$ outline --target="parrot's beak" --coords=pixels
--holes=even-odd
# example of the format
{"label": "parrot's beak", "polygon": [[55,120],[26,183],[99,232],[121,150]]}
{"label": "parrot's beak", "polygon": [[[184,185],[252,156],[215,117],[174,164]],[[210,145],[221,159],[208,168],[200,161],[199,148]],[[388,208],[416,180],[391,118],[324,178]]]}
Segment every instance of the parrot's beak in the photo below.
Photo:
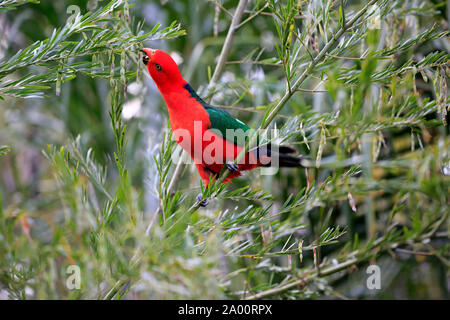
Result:
{"label": "parrot's beak", "polygon": [[146,65],[147,65],[149,61],[149,57],[145,49],[141,49],[143,50],[138,50],[143,53],[142,60],[142,62]]}
{"label": "parrot's beak", "polygon": [[155,50],[150,48],[146,48],[139,50],[139,51],[143,53],[142,62],[146,65],[147,65],[151,58],[151,56],[155,54]]}

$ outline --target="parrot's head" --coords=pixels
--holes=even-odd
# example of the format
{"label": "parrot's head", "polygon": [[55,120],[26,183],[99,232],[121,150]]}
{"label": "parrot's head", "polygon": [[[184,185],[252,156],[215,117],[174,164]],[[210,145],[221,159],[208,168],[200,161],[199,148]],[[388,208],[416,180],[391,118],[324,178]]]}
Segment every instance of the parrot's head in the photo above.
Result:
{"label": "parrot's head", "polygon": [[147,67],[148,71],[155,82],[159,88],[166,88],[169,86],[184,85],[184,81],[179,70],[177,65],[170,55],[163,51],[156,49],[145,48],[140,50],[143,54],[142,61]]}

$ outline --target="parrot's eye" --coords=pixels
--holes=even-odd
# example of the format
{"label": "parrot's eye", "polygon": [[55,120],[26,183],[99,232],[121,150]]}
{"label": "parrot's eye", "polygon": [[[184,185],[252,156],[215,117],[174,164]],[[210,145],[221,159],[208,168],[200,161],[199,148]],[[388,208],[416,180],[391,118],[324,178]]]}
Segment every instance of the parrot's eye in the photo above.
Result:
{"label": "parrot's eye", "polygon": [[157,64],[155,64],[155,68],[159,71],[163,70],[162,69],[161,65]]}
{"label": "parrot's eye", "polygon": [[142,59],[143,63],[146,65],[147,65],[149,61],[149,57],[146,55],[144,55]]}

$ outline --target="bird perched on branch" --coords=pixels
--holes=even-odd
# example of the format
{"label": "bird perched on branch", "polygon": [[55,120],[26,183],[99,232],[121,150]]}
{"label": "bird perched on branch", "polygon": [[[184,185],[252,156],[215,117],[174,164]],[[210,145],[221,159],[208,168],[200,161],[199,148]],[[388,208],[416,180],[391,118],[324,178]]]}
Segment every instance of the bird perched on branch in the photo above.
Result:
{"label": "bird perched on branch", "polygon": [[250,128],[244,123],[220,108],[214,107],[202,100],[189,84],[184,80],[175,61],[166,52],[156,49],[146,48],[140,51],[144,54],[142,60],[164,99],[169,113],[170,125],[177,143],[191,156],[203,181],[207,186],[211,178],[217,179],[225,165],[229,172],[224,181],[225,183],[238,176],[244,171],[250,170],[260,167],[274,166],[287,167],[302,167],[302,158],[293,156],[295,149],[287,146],[276,146],[270,143],[261,143],[250,149],[248,153],[237,164],[233,163],[239,153],[243,150]]}

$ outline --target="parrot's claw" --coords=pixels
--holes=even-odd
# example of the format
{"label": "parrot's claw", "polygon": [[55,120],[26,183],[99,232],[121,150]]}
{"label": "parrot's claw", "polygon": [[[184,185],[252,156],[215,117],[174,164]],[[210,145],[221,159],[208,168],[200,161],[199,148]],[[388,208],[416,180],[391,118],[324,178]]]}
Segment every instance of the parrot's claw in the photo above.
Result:
{"label": "parrot's claw", "polygon": [[233,163],[234,162],[230,162],[226,164],[227,169],[231,172],[235,172],[239,170],[239,166],[238,165]]}
{"label": "parrot's claw", "polygon": [[205,198],[203,201],[203,197],[202,193],[201,193],[197,195],[196,200],[199,205],[199,206],[204,207],[206,207],[208,204],[208,202]]}

